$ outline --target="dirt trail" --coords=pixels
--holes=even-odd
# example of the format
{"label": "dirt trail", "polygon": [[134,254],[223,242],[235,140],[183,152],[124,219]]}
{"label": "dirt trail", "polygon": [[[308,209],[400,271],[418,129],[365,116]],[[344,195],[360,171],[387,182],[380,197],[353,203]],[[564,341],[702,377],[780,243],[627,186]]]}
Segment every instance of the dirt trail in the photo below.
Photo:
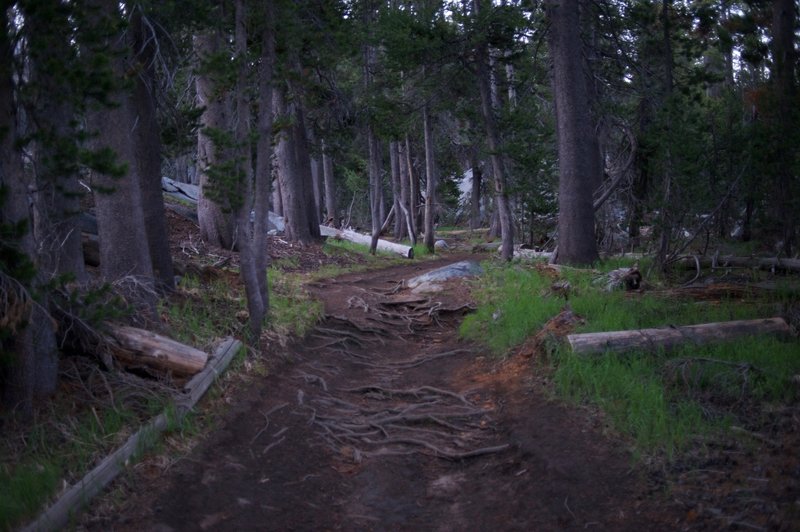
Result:
{"label": "dirt trail", "polygon": [[647,497],[645,483],[620,445],[604,437],[598,420],[579,410],[566,408],[544,398],[533,371],[523,360],[500,364],[485,357],[477,347],[458,341],[456,327],[471,303],[462,281],[450,281],[446,292],[421,297],[401,288],[401,281],[456,258],[331,279],[310,288],[324,303],[328,318],[293,352],[293,362],[239,394],[218,431],[126,504],[130,512],[90,524],[88,528],[126,530],[454,530],[675,529],[676,513],[657,506],[657,496]]}

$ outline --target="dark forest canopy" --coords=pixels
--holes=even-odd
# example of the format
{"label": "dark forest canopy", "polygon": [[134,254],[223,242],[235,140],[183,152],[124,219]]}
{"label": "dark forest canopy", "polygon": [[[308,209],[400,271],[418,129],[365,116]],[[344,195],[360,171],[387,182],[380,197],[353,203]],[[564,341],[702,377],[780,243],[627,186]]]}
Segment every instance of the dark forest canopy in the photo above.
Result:
{"label": "dark forest canopy", "polygon": [[0,297],[1,384],[7,403],[29,411],[32,397],[53,392],[56,351],[52,321],[76,316],[67,303],[103,300],[85,267],[81,237],[89,211],[97,220],[101,282],[136,279],[138,311],[154,318],[156,299],[174,284],[165,227],[161,177],[201,185],[198,213],[203,238],[211,245],[239,249],[253,334],[259,332],[269,305],[265,278],[267,211],[285,217],[287,239],[307,245],[320,237],[320,223],[372,229],[373,247],[382,229],[398,239],[423,240],[432,251],[436,224],[481,227],[502,240],[505,260],[519,243],[558,245],[558,262],[588,263],[602,251],[636,250],[652,254],[663,268],[688,249],[703,249],[710,238],[748,240],[775,257],[797,254],[800,190],[797,3],[792,0],[591,1],[341,1],[237,0],[165,2],[27,0],[1,2],[5,25],[0,44],[0,213]]}

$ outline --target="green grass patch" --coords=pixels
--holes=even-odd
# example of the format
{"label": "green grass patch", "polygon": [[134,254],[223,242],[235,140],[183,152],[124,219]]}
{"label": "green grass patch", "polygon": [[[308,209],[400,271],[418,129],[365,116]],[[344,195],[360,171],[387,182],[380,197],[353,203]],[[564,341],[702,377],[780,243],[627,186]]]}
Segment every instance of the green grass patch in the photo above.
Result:
{"label": "green grass patch", "polygon": [[223,278],[203,284],[197,277],[187,275],[181,281],[176,295],[161,302],[160,307],[161,315],[169,325],[173,337],[180,342],[203,348],[218,338],[230,335],[235,336],[242,327],[242,323],[237,318],[237,314],[247,309],[244,294],[233,287]]}
{"label": "green grass patch", "polygon": [[[602,408],[616,429],[632,438],[638,450],[645,453],[664,452],[669,456],[684,449],[697,437],[723,430],[736,420],[735,415],[743,404],[796,401],[799,393],[791,378],[800,372],[800,359],[797,355],[797,343],[767,337],[741,339],[731,343],[703,346],[688,346],[669,352],[618,354],[609,353],[599,356],[576,356],[564,347],[557,349],[548,361],[557,393],[569,400],[592,403]],[[628,265],[633,261],[600,264],[596,271],[563,268],[562,275],[571,285],[568,305],[586,321],[576,332],[590,332],[622,330],[767,317],[776,314],[776,302],[787,302],[798,295],[792,287],[776,291],[771,300],[725,300],[712,302],[662,297],[655,293],[604,292],[600,277],[602,272]],[[553,280],[529,265],[502,265],[488,262],[485,275],[474,284],[478,310],[463,321],[460,332],[462,336],[481,343],[497,355],[502,355],[538,330],[568,303],[551,289]]]}
{"label": "green grass patch", "polygon": [[285,273],[271,268],[268,272],[268,277],[270,289],[270,309],[268,319],[270,328],[277,333],[285,336],[292,335],[302,338],[321,320],[324,310],[322,302],[311,298],[303,286],[305,280],[302,275]]}

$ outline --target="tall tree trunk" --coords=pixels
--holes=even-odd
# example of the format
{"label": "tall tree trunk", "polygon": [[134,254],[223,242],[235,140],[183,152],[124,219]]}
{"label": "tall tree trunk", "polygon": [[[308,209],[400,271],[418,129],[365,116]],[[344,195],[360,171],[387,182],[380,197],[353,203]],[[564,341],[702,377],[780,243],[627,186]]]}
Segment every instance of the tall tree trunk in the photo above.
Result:
{"label": "tall tree trunk", "polygon": [[470,200],[471,209],[470,210],[470,229],[475,230],[481,227],[481,199],[482,175],[482,170],[477,155],[477,149],[474,149],[471,155],[472,181]]}
{"label": "tall tree trunk", "polygon": [[[5,297],[0,311],[6,320],[11,320],[12,312],[20,313],[18,322],[6,323],[0,331],[0,352],[3,360],[0,366],[0,391],[5,406],[23,420],[31,416],[34,397],[52,393],[55,389],[57,374],[57,353],[52,321],[43,310],[48,302],[42,302],[42,306],[26,303],[20,280],[10,280],[10,276],[16,274],[15,269],[27,270],[28,261],[34,262],[36,246],[31,230],[32,225],[28,207],[28,192],[17,130],[17,107],[14,95],[13,54],[8,32],[4,27],[0,40],[0,124],[4,124],[0,131],[0,222],[16,241],[0,251],[3,260],[0,264],[0,284]],[[10,5],[5,1],[0,1],[0,12],[6,13]],[[5,329],[16,326],[16,330]],[[21,234],[13,235],[21,229]]]}
{"label": "tall tree trunk", "polygon": [[409,183],[409,214],[410,212],[413,231],[413,236],[412,240],[415,246],[419,230],[420,225],[419,208],[419,200],[420,196],[419,187],[419,178],[415,171],[412,155],[410,139],[408,135],[405,136],[405,147],[406,165]]}
{"label": "tall tree trunk", "polygon": [[423,108],[423,120],[425,155],[426,177],[425,211],[424,216],[424,244],[429,252],[434,253],[435,236],[434,231],[437,186],[437,180],[434,150],[434,142],[430,115],[427,103]]}
{"label": "tall tree trunk", "polygon": [[[476,62],[477,78],[481,100],[481,109],[487,136],[487,141],[492,167],[495,192],[495,203],[499,219],[502,243],[501,254],[504,260],[509,261],[513,256],[514,230],[513,219],[509,203],[501,144],[495,118],[495,108],[492,103],[488,51],[488,44],[480,43],[476,49]],[[482,7],[482,0],[473,0],[473,10],[476,18],[481,15]]]}
{"label": "tall tree trunk", "polygon": [[795,74],[797,63],[797,54],[795,50],[796,4],[795,0],[775,0],[773,4],[772,37],[771,41],[774,69],[771,77],[777,94],[777,128],[781,146],[776,150],[777,158],[777,179],[775,190],[777,209],[781,221],[782,229],[783,252],[790,257],[793,253],[797,232],[797,211],[800,204],[798,197],[800,193],[796,172],[798,160],[797,150],[794,143],[800,115],[797,110],[797,90]]}
{"label": "tall tree trunk", "polygon": [[161,138],[156,112],[156,78],[154,65],[156,60],[155,40],[156,36],[147,34],[147,27],[142,18],[141,6],[135,8],[132,15],[130,32],[132,49],[138,54],[135,56],[136,70],[140,74],[136,77],[132,103],[137,111],[134,155],[136,161],[142,198],[145,227],[152,266],[156,277],[162,287],[167,290],[174,290],[174,273],[166,223],[163,195],[161,191]]}
{"label": "tall tree trunk", "polygon": [[[37,173],[35,231],[39,249],[40,274],[48,277],[67,274],[82,282],[87,281],[82,248],[81,233],[77,226],[77,218],[81,210],[80,199],[84,193],[76,171],[79,133],[74,126],[75,120],[74,95],[63,76],[65,71],[79,68],[74,47],[69,41],[70,24],[68,7],[56,0],[43,1],[20,2],[26,20],[28,48],[35,91],[31,118],[35,128],[37,162],[35,169]],[[59,64],[64,70],[50,68],[51,64]]]}
{"label": "tall tree trunk", "polygon": [[[272,202],[272,210],[279,216],[284,217],[283,199],[280,184],[280,180],[276,178],[273,185]],[[278,166],[280,167],[280,163]]]}
{"label": "tall tree trunk", "polygon": [[286,235],[289,240],[304,245],[311,244],[314,239],[309,229],[309,220],[304,182],[304,177],[298,163],[299,158],[296,153],[298,135],[293,121],[297,119],[294,110],[287,105],[284,90],[276,87],[273,91],[274,116],[287,124],[278,132],[275,150],[280,184],[280,191],[286,228]]}
{"label": "tall tree trunk", "polygon": [[307,132],[305,125],[305,115],[302,102],[296,95],[293,105],[294,116],[293,129],[293,139],[295,146],[295,154],[299,180],[298,184],[302,190],[302,198],[308,232],[313,240],[320,237],[318,210],[316,204],[312,174],[312,167]]}
{"label": "tall tree trunk", "polygon": [[324,139],[322,141],[322,154],[325,200],[326,212],[327,220],[331,221],[334,227],[338,228],[340,226],[336,203],[336,198],[335,179],[333,167],[333,160],[331,155],[328,151],[328,147]]}
{"label": "tall tree trunk", "polygon": [[405,210],[405,206],[401,207],[402,198],[400,168],[398,142],[392,141],[389,145],[393,202],[395,215],[395,219],[393,235],[396,240],[402,239],[405,235],[406,221]]}
{"label": "tall tree trunk", "polygon": [[[262,49],[258,77],[259,105],[258,109],[257,174],[253,176],[250,139],[250,102],[247,95],[248,81],[248,61],[244,60],[247,54],[247,8],[245,0],[235,0],[235,48],[237,56],[241,58],[235,91],[236,126],[235,131],[237,151],[236,170],[239,175],[239,191],[243,198],[237,217],[238,246],[240,251],[240,274],[245,287],[249,317],[250,332],[253,339],[259,338],[268,307],[265,237],[268,214],[272,115],[272,67],[274,55],[271,26],[272,22],[271,2],[262,2],[264,28],[261,37]],[[251,223],[251,212],[255,214]]]}
{"label": "tall tree trunk", "polygon": [[381,201],[381,169],[380,167],[379,142],[375,135],[373,126],[369,124],[367,135],[369,162],[368,160],[369,193],[371,221],[371,236],[370,253],[375,254],[377,249],[377,243],[379,239],[382,221],[380,205]]}
{"label": "tall tree trunk", "polygon": [[594,231],[593,184],[599,182],[602,169],[597,166],[597,144],[588,103],[589,99],[582,55],[579,16],[581,0],[547,0],[547,13],[550,24],[550,47],[553,58],[553,77],[558,141],[559,173],[558,262],[568,264],[590,264],[599,258]]}
{"label": "tall tree trunk", "polygon": [[[113,106],[92,111],[87,121],[90,130],[98,136],[94,142],[95,149],[108,151],[115,154],[118,168],[115,173],[102,168],[93,172],[92,181],[98,225],[101,271],[105,280],[112,281],[128,276],[136,276],[152,282],[154,276],[145,225],[140,168],[137,162],[137,154],[131,136],[135,136],[138,125],[139,112],[129,91],[121,83],[108,95]],[[131,52],[122,33],[114,33],[106,38],[106,49],[113,55],[112,68],[116,81],[126,80],[131,69]],[[113,3],[96,0],[89,3],[95,8],[94,20],[100,29],[118,27],[120,14],[117,6]],[[145,294],[141,294],[148,306],[155,310],[155,300]],[[92,50],[90,54],[101,53]]]}
{"label": "tall tree trunk", "polygon": [[411,185],[406,154],[405,143],[401,141],[397,142],[399,174],[401,195],[400,204],[403,214],[406,226],[406,231],[411,243],[412,247],[416,245],[416,237],[414,229],[413,212],[411,205]]}
{"label": "tall tree trunk", "polygon": [[[196,76],[196,95],[198,108],[204,109],[200,121],[198,136],[197,170],[199,175],[200,195],[198,202],[198,219],[202,238],[210,245],[228,249],[233,248],[233,221],[229,206],[222,204],[223,191],[218,189],[224,185],[217,184],[212,176],[215,167],[226,159],[224,146],[216,146],[212,138],[214,132],[224,131],[228,124],[231,111],[228,91],[222,90],[214,81],[211,74],[201,71]],[[222,37],[217,30],[209,30],[193,37],[194,50],[201,64],[209,62],[222,51]]]}

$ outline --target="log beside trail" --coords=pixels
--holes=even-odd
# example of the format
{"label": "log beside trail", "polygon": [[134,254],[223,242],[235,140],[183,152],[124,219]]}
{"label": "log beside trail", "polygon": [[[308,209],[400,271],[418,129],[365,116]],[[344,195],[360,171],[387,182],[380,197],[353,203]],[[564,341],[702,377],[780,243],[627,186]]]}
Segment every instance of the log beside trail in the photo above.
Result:
{"label": "log beside trail", "polygon": [[50,532],[64,529],[74,517],[77,511],[97,495],[123,471],[137,455],[145,451],[157,441],[157,437],[183,418],[197,403],[217,378],[227,367],[242,345],[238,340],[228,338],[219,345],[210,359],[208,366],[185,386],[182,394],[176,398],[174,411],[166,411],[158,415],[132,435],[124,444],[105,458],[79,481],[66,489],[53,504],[44,510],[39,517],[22,529],[23,532]]}
{"label": "log beside trail", "polygon": [[[330,237],[349,241],[363,245],[370,246],[371,242],[371,236],[365,235],[349,230],[340,230],[326,226],[320,226],[320,231],[322,236]],[[414,254],[413,247],[408,246],[380,239],[377,244],[377,250],[389,252],[398,254],[406,258],[413,258]]]}
{"label": "log beside trail", "polygon": [[568,335],[567,340],[573,352],[580,355],[600,354],[608,351],[618,353],[640,350],[671,349],[684,344],[692,344],[699,345],[726,341],[749,336],[768,334],[787,337],[791,335],[791,328],[782,317],[773,318],[710,323],[676,327],[575,334]]}
{"label": "log beside trail", "polygon": [[174,373],[182,376],[193,375],[205,367],[208,357],[208,353],[149,331],[126,326],[113,325],[110,330],[111,341],[109,342],[111,354],[127,364],[140,364],[153,368]]}

